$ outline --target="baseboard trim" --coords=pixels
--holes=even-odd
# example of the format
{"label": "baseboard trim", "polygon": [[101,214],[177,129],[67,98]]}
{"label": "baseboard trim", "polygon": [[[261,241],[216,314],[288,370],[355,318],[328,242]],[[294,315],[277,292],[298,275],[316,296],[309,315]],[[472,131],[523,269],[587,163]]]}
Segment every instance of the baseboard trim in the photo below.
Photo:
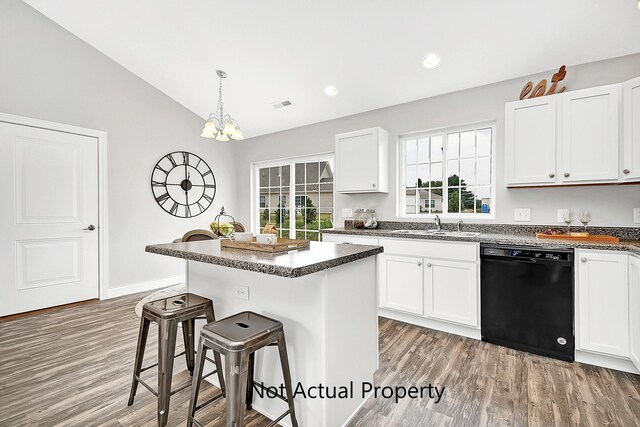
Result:
{"label": "baseboard trim", "polygon": [[428,319],[423,317],[399,312],[387,309],[379,308],[378,313],[379,316],[415,325],[445,332],[470,338],[480,340],[481,338],[481,332],[479,328],[470,327],[432,319]]}
{"label": "baseboard trim", "polygon": [[107,289],[107,297],[104,299],[109,299],[121,296],[162,288],[185,282],[185,275],[178,275],[149,281],[136,283],[119,287]]}
{"label": "baseboard trim", "polygon": [[640,372],[630,359],[604,355],[587,351],[575,350],[575,361],[580,363],[598,366],[620,371],[626,372],[638,375]]}

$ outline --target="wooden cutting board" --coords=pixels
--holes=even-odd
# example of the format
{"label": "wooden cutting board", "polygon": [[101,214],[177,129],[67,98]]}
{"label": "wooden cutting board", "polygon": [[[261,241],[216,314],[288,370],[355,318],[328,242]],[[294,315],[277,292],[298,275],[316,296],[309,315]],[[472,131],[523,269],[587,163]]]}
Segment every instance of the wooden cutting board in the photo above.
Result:
{"label": "wooden cutting board", "polygon": [[536,237],[539,239],[562,240],[569,240],[585,242],[606,243],[619,243],[619,238],[609,235],[596,235],[585,233],[578,233],[562,234],[550,235],[542,233],[536,233]]}
{"label": "wooden cutting board", "polygon": [[277,238],[277,243],[273,245],[258,243],[254,239],[252,242],[242,242],[226,239],[221,239],[220,244],[222,248],[229,248],[247,250],[262,252],[273,253],[285,252],[295,250],[306,249],[310,247],[310,240],[298,240],[282,238]]}

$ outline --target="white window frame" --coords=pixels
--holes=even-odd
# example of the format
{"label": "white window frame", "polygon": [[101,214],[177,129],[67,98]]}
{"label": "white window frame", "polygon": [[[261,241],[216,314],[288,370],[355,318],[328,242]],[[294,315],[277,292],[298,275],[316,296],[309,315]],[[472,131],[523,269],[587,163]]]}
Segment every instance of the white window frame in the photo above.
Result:
{"label": "white window frame", "polygon": [[[290,194],[294,197],[288,197],[287,203],[290,215],[296,212],[295,199],[295,176],[294,169],[296,163],[319,161],[329,161],[334,173],[334,187],[332,205],[332,216],[335,222],[336,212],[335,198],[336,194],[335,179],[335,156],[333,152],[325,152],[306,156],[298,156],[258,162],[253,162],[250,164],[251,172],[251,190],[250,194],[251,218],[251,229],[254,234],[261,231],[260,227],[259,186],[259,172],[262,168],[283,166],[290,165]],[[289,235],[295,237],[295,221],[290,221]]]}
{"label": "white window frame", "polygon": [[[461,219],[488,220],[492,220],[496,218],[496,190],[497,186],[496,177],[496,148],[497,142],[496,125],[496,121],[479,122],[412,132],[404,134],[398,136],[396,148],[397,171],[396,180],[398,184],[396,198],[396,218],[433,219],[437,215],[442,218]],[[448,208],[445,202],[447,198],[443,195],[443,213],[436,214],[432,213],[427,213],[405,214],[406,207],[405,156],[405,141],[409,139],[429,137],[444,135],[443,142],[443,192],[444,194],[444,184],[447,180],[446,133],[460,133],[468,131],[481,129],[483,128],[491,128],[492,132],[491,145],[491,196],[490,211],[488,214],[476,213],[449,213],[444,210]]]}

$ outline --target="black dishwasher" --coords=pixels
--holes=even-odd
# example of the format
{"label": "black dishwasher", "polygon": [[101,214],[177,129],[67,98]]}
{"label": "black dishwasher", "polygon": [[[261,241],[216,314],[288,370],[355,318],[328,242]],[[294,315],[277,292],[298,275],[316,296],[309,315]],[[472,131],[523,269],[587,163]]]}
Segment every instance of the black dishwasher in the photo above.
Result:
{"label": "black dishwasher", "polygon": [[549,249],[533,247],[481,244],[481,332],[483,341],[567,361],[574,361],[574,282],[573,249]]}

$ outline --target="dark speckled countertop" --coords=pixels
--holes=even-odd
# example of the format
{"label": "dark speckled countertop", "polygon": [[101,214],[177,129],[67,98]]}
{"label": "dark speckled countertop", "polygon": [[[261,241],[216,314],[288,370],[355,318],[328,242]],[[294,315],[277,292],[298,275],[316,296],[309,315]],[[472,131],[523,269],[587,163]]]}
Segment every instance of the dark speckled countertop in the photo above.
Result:
{"label": "dark speckled countertop", "polygon": [[149,245],[145,248],[146,252],[164,255],[233,268],[291,278],[303,276],[376,255],[383,252],[383,248],[378,246],[356,245],[346,245],[318,242],[311,242],[310,249],[275,254],[227,248],[221,248],[219,240],[211,240],[207,241],[198,241]]}
{"label": "dark speckled countertop", "polygon": [[471,242],[494,244],[517,245],[542,247],[547,248],[570,248],[624,251],[640,255],[640,241],[634,240],[621,240],[620,243],[601,243],[539,239],[535,235],[515,234],[483,233],[474,237],[461,237],[429,235],[408,233],[399,234],[390,229],[349,229],[337,228],[333,229],[322,230],[324,234],[336,234],[366,236],[370,237],[433,240]]}

